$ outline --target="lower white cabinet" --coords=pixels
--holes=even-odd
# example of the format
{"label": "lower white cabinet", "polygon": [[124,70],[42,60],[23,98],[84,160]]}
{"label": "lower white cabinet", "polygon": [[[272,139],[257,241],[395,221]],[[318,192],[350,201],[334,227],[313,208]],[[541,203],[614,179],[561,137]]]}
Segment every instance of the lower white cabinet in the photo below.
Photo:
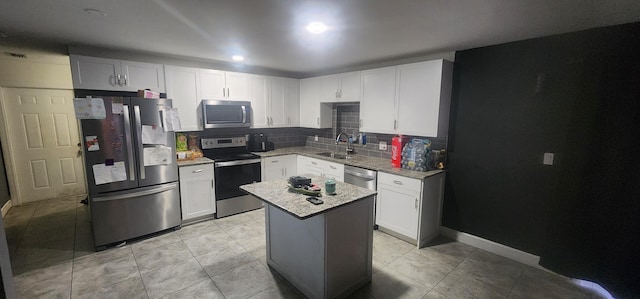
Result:
{"label": "lower white cabinet", "polygon": [[297,166],[298,174],[301,175],[308,174],[320,177],[328,178],[332,178],[337,181],[342,182],[344,181],[344,165],[339,163],[332,162],[299,155],[297,162]]}
{"label": "lower white cabinet", "polygon": [[202,216],[213,215],[216,211],[215,197],[214,170],[213,163],[190,166],[183,166],[179,167],[182,220],[184,221]]}
{"label": "lower white cabinet", "polygon": [[262,181],[271,181],[275,180],[288,178],[288,177],[296,175],[297,171],[297,160],[296,155],[282,155],[284,156],[267,157],[262,159],[261,165],[262,169]]}
{"label": "lower white cabinet", "polygon": [[408,241],[416,244],[419,248],[425,246],[427,242],[439,235],[441,220],[442,201],[444,193],[444,184],[445,172],[421,180],[380,172],[378,172],[378,178],[376,212],[376,224],[384,231],[388,232]]}

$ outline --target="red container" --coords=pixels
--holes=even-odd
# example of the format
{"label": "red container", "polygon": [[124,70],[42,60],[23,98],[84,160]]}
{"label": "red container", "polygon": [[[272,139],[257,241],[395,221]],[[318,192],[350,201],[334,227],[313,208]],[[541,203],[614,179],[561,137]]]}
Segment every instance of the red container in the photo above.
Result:
{"label": "red container", "polygon": [[401,167],[402,154],[403,139],[402,135],[397,135],[392,138],[391,153],[392,167],[399,168]]}

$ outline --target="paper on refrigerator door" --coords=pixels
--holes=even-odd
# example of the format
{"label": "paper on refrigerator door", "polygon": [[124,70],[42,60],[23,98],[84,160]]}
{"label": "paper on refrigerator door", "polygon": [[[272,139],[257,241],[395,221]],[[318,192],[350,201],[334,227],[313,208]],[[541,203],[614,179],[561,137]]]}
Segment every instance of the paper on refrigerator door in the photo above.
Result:
{"label": "paper on refrigerator door", "polygon": [[166,145],[167,139],[167,134],[158,126],[154,126],[142,125],[142,144],[149,144]]}
{"label": "paper on refrigerator door", "polygon": [[161,146],[156,146],[154,147],[148,147],[144,148],[143,152],[144,158],[144,166],[166,165],[172,163],[172,151],[171,147]]}
{"label": "paper on refrigerator door", "polygon": [[102,119],[106,118],[106,112],[104,102],[102,98],[75,98],[73,99],[75,114],[77,119]]}
{"label": "paper on refrigerator door", "polygon": [[175,108],[167,108],[160,111],[163,127],[164,132],[168,132],[172,131],[181,130],[181,125],[180,120],[177,109]]}
{"label": "paper on refrigerator door", "polygon": [[93,170],[95,184],[98,185],[127,180],[127,176],[124,161],[119,161],[110,166],[106,166],[105,164],[96,164],[92,166]]}

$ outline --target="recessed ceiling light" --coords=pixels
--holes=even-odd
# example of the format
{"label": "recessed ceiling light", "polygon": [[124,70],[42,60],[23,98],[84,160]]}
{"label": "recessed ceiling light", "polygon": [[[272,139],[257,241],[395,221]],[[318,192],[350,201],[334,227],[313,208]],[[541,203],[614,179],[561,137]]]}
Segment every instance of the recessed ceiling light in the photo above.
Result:
{"label": "recessed ceiling light", "polygon": [[233,55],[232,58],[234,61],[243,61],[244,59],[244,57],[240,55]]}
{"label": "recessed ceiling light", "polygon": [[107,16],[106,12],[96,9],[88,8],[83,10],[88,14],[93,15]]}
{"label": "recessed ceiling light", "polygon": [[319,34],[324,32],[327,30],[327,26],[324,23],[320,22],[312,22],[306,27],[307,31],[308,31],[315,34]]}

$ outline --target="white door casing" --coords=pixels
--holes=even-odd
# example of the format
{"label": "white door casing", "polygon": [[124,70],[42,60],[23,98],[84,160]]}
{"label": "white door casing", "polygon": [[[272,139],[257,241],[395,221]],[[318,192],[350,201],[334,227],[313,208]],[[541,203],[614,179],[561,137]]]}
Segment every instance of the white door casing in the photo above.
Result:
{"label": "white door casing", "polygon": [[69,90],[10,88],[2,88],[2,109],[6,140],[2,140],[7,151],[5,158],[11,162],[7,163],[13,203],[19,205],[34,201],[85,194],[86,190],[83,161],[80,153],[78,128],[73,106],[73,92]]}

